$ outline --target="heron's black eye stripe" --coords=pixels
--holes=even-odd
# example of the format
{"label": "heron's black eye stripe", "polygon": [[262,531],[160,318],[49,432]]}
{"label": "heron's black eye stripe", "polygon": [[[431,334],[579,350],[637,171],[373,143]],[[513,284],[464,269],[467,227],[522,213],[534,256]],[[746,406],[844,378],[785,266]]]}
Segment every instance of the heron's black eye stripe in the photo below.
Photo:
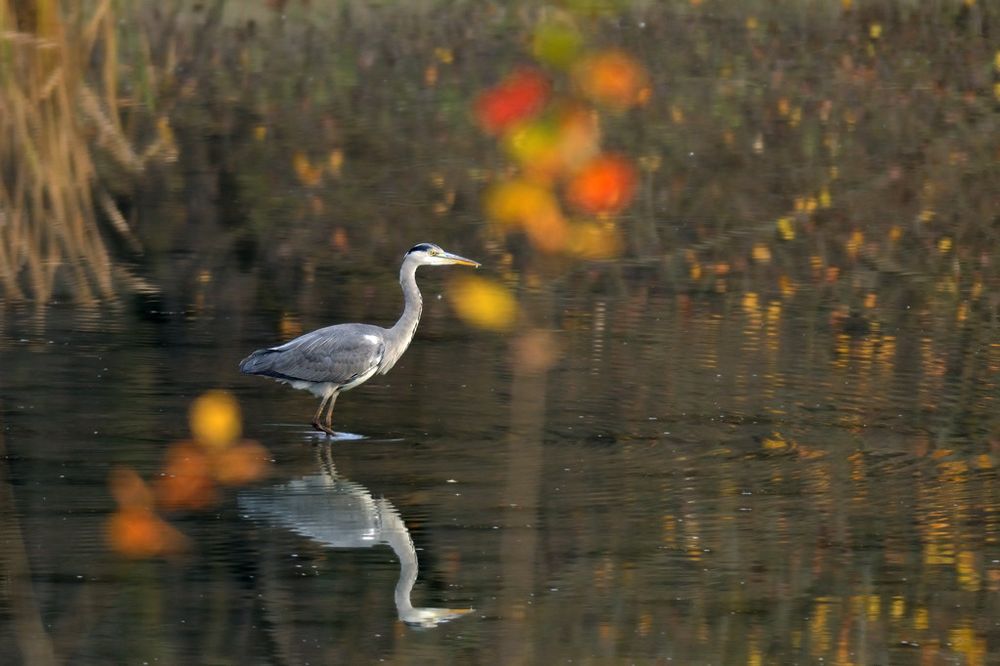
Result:
{"label": "heron's black eye stripe", "polygon": [[424,251],[431,252],[435,249],[429,244],[425,243],[421,243],[412,247],[407,253],[408,254],[419,251]]}

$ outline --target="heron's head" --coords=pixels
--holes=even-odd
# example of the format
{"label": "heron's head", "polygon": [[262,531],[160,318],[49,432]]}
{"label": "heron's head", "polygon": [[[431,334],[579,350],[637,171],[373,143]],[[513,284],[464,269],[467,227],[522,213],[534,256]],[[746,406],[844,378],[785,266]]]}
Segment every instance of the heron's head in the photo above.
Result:
{"label": "heron's head", "polygon": [[478,262],[447,252],[437,245],[430,243],[420,243],[411,248],[406,254],[405,261],[413,261],[420,265],[460,265],[476,267],[481,266]]}

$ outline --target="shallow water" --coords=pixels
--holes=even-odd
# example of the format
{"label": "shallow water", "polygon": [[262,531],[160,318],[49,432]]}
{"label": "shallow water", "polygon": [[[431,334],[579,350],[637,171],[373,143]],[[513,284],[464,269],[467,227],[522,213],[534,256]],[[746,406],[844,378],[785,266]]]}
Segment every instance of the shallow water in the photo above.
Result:
{"label": "shallow water", "polygon": [[[437,659],[507,663],[561,660],[705,662],[849,660],[855,663],[905,663],[927,657],[963,664],[996,652],[1000,560],[997,479],[987,433],[996,431],[995,377],[975,370],[998,362],[995,343],[963,353],[952,338],[923,342],[974,364],[966,373],[931,376],[921,364],[899,366],[918,332],[901,327],[889,359],[870,335],[846,338],[790,307],[771,322],[742,297],[656,297],[637,310],[598,296],[565,309],[594,325],[556,330],[558,359],[548,372],[527,370],[508,353],[505,339],[461,328],[433,298],[413,346],[393,372],[341,397],[334,422],[346,435],[329,444],[306,425],[315,402],[309,394],[235,372],[244,351],[275,335],[262,318],[248,321],[232,345],[227,314],[149,321],[121,312],[83,313],[68,307],[50,307],[43,321],[17,311],[7,319],[2,353],[7,590],[5,643],[27,648],[50,641],[74,662],[175,662],[236,660],[251,663]],[[155,475],[167,443],[187,436],[186,411],[193,396],[213,385],[234,390],[245,411],[245,434],[266,444],[276,462],[271,480],[227,495],[211,512],[176,515],[175,522],[196,545],[178,561],[128,562],[107,552],[102,523],[113,506],[106,483],[110,467],[125,464]],[[412,588],[412,605],[475,610],[432,629],[414,629],[400,622],[394,593],[400,574],[401,556],[362,523],[378,503],[412,541],[418,576]],[[332,507],[328,525],[314,503],[288,504],[297,492]],[[440,276],[425,272],[425,293],[432,295]]]}
{"label": "shallow water", "polygon": [[[992,57],[976,2],[960,10],[874,3],[855,13],[846,2],[791,13],[779,3],[743,6],[688,2],[649,6],[593,22],[595,43],[625,47],[649,68],[654,101],[639,110],[605,118],[606,146],[638,160],[642,180],[635,204],[621,216],[622,252],[602,262],[544,256],[520,237],[500,238],[479,212],[486,182],[509,169],[502,148],[469,120],[469,101],[503,75],[531,29],[487,3],[383,15],[358,2],[334,17],[308,3],[288,3],[289,17],[260,8],[247,19],[230,2],[220,22],[196,9],[165,28],[146,15],[154,53],[179,59],[176,109],[168,109],[181,162],[155,166],[125,199],[144,254],[129,254],[108,241],[120,284],[118,298],[99,305],[74,304],[72,279],[55,290],[62,302],[0,307],[0,663],[372,663],[988,664],[1000,662],[1000,338],[997,323],[995,154],[982,137],[995,133]],[[484,262],[480,273],[512,287],[523,315],[505,334],[478,330],[459,320],[446,297],[459,268],[422,268],[424,314],[414,342],[396,367],[337,400],[332,442],[308,426],[318,401],[309,394],[236,370],[246,353],[324,325],[352,321],[389,325],[399,315],[398,259],[421,240]],[[166,514],[191,547],[178,557],[133,561],[109,551],[104,528],[116,505],[107,481],[123,465],[155,482],[170,444],[189,438],[188,411],[194,398],[215,387],[233,392],[243,411],[243,435],[266,446],[274,463],[268,479],[223,492],[207,510]],[[317,179],[294,166],[300,153],[312,166],[337,163]]]}

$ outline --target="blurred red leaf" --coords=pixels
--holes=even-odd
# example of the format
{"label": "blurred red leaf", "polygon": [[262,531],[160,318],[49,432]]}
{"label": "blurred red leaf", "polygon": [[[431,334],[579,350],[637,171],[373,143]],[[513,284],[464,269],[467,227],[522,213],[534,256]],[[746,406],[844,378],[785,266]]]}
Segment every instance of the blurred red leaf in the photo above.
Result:
{"label": "blurred red leaf", "polygon": [[603,155],[594,159],[585,166],[572,178],[567,187],[567,199],[570,204],[580,211],[590,214],[613,214],[619,212],[629,204],[634,194],[636,185],[636,172],[631,162],[623,157],[615,155]]}
{"label": "blurred red leaf", "polygon": [[547,99],[550,87],[548,79],[540,72],[531,68],[523,67],[512,72],[497,85],[481,94],[475,101],[474,110],[475,117],[484,131],[493,134],[500,133],[513,125],[538,113],[543,107]]}

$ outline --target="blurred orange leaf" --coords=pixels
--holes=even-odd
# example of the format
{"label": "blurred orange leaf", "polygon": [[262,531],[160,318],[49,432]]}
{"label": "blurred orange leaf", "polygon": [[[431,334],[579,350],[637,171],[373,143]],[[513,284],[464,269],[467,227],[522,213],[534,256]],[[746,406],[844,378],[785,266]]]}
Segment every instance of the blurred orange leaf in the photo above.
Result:
{"label": "blurred orange leaf", "polygon": [[613,214],[619,212],[629,204],[635,192],[636,180],[636,172],[631,162],[624,157],[613,155],[602,155],[588,163],[572,178],[567,187],[567,200],[577,209],[589,214]]}
{"label": "blurred orange leaf", "polygon": [[344,153],[341,148],[337,148],[332,150],[328,158],[328,162],[331,173],[334,177],[339,177],[342,172],[344,160]]}
{"label": "blurred orange leaf", "polygon": [[514,71],[498,84],[480,95],[474,103],[474,114],[479,124],[486,132],[494,134],[504,131],[513,125],[537,114],[543,107],[548,97],[550,86],[548,79],[540,72],[532,68],[523,67]]}
{"label": "blurred orange leaf", "polygon": [[464,276],[455,280],[450,291],[452,303],[459,316],[471,325],[490,330],[502,331],[510,329],[516,321],[518,314],[518,307],[515,299],[506,288],[494,281],[473,276]]}
{"label": "blurred orange leaf", "polygon": [[110,474],[109,483],[112,494],[120,507],[142,508],[153,506],[153,493],[135,470],[119,467],[113,469]]}
{"label": "blurred orange leaf", "polygon": [[644,102],[650,94],[647,74],[642,66],[631,56],[619,50],[607,50],[585,56],[575,65],[573,71],[573,78],[582,95],[595,102],[619,110],[623,110]]}
{"label": "blurred orange leaf", "polygon": [[212,460],[202,449],[189,442],[181,442],[173,445],[168,452],[163,476],[156,483],[156,493],[159,504],[167,509],[194,509],[203,508],[214,503],[217,498],[217,490],[212,475]]}
{"label": "blurred orange leaf", "polygon": [[526,221],[524,228],[525,233],[535,248],[545,252],[553,253],[563,251],[569,242],[570,232],[570,225],[558,207],[535,215]]}
{"label": "blurred orange leaf", "polygon": [[426,85],[432,87],[436,85],[438,80],[438,69],[436,64],[431,64],[426,67],[424,74],[424,80]]}
{"label": "blurred orange leaf", "polygon": [[109,520],[106,527],[108,542],[112,549],[118,553],[129,557],[140,558],[151,557],[179,552],[187,546],[187,539],[177,530],[154,514],[151,510],[132,507],[123,509],[115,513]]}
{"label": "blurred orange leaf", "polygon": [[304,152],[298,150],[293,157],[293,168],[299,180],[302,184],[310,187],[314,187],[319,184],[322,176],[322,168],[318,166],[314,166]]}
{"label": "blurred orange leaf", "polygon": [[769,263],[771,260],[771,252],[769,247],[763,243],[756,243],[752,249],[752,256],[755,262],[760,263]]}
{"label": "blurred orange leaf", "polygon": [[558,355],[558,348],[550,332],[540,329],[525,331],[513,344],[514,357],[519,366],[530,372],[541,372],[552,366]]}
{"label": "blurred orange leaf", "polygon": [[224,485],[242,485],[260,479],[269,472],[270,462],[268,451],[259,443],[247,441],[219,453],[214,460],[215,478]]}

